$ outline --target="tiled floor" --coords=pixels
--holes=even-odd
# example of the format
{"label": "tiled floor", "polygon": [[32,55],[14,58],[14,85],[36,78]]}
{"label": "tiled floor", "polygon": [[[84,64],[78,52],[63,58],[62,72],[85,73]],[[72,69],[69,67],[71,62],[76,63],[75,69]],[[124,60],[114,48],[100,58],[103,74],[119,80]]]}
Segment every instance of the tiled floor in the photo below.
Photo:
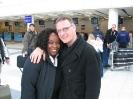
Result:
{"label": "tiled floor", "polygon": [[102,85],[100,97],[99,99],[133,99],[133,93],[132,95],[133,91],[133,71],[124,71],[126,70],[113,71],[107,70],[109,71],[105,72],[104,77],[102,79]]}
{"label": "tiled floor", "polygon": [[[112,71],[108,69],[108,70],[105,71],[104,76],[102,79],[102,83],[100,96],[99,99],[133,99],[133,69],[130,70],[132,71],[129,71],[121,69],[114,71]],[[20,99],[21,83],[21,78],[22,74],[18,68],[17,69],[16,62],[16,56],[20,54],[21,54],[22,43],[16,43],[12,42],[14,43],[8,43],[7,45],[9,49],[11,60],[10,64],[9,66],[5,64],[3,67],[3,70],[1,75],[2,79],[2,84],[9,84],[11,89],[12,99]]]}

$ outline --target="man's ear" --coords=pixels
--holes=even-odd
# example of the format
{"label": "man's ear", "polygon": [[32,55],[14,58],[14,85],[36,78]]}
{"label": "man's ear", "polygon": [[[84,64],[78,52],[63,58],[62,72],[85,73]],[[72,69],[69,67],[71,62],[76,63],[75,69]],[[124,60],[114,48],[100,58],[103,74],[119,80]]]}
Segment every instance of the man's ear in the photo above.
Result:
{"label": "man's ear", "polygon": [[76,32],[76,25],[74,24],[72,24],[73,27]]}

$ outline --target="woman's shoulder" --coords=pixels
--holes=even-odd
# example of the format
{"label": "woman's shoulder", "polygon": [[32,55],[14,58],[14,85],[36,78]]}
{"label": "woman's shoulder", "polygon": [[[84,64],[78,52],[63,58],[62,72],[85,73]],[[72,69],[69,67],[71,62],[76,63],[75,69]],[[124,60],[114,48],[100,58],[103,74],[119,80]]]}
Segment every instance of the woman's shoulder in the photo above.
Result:
{"label": "woman's shoulder", "polygon": [[44,61],[42,59],[39,63],[35,63],[31,62],[31,61],[30,57],[28,57],[25,62],[24,67],[24,69],[31,70],[29,71],[33,71],[38,70],[36,71],[40,70],[42,65],[43,65]]}

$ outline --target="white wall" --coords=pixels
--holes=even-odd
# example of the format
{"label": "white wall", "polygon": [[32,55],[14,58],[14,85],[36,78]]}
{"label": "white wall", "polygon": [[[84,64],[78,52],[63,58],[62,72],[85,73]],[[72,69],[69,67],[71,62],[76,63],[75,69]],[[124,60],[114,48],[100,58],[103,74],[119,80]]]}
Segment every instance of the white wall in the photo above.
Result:
{"label": "white wall", "polygon": [[88,9],[92,9],[107,8],[111,8],[128,7],[132,7],[133,5],[133,0],[119,0],[121,1],[117,0],[23,0],[25,1],[21,0],[22,1],[18,0],[2,0],[1,1],[6,3],[2,4],[1,2],[0,7],[0,13],[1,11],[0,17],[11,16],[26,15],[38,13],[44,13],[49,12],[64,11],[75,10]]}

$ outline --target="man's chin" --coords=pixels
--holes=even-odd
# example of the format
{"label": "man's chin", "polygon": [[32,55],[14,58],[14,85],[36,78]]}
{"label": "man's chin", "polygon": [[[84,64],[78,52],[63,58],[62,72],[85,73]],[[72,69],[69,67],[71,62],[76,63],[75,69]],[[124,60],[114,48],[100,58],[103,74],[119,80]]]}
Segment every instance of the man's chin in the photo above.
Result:
{"label": "man's chin", "polygon": [[69,42],[67,41],[62,40],[62,42],[66,44],[67,43]]}

